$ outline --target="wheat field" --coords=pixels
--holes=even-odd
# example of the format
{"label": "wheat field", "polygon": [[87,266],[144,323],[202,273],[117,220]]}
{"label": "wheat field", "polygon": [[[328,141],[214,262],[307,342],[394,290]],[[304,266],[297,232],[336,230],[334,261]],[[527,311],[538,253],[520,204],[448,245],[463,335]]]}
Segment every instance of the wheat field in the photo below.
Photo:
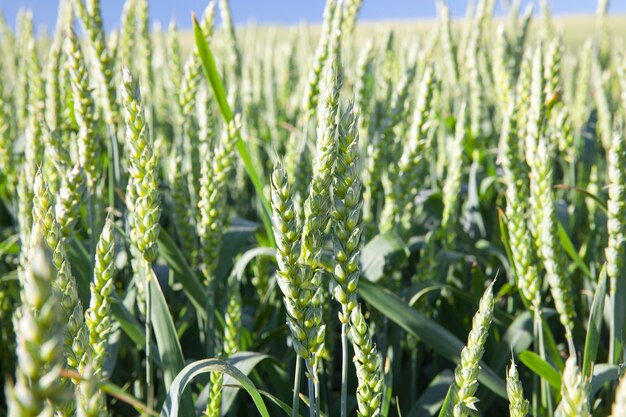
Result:
{"label": "wheat field", "polygon": [[405,22],[359,22],[362,0],[326,0],[322,25],[234,27],[229,0],[208,0],[204,14],[193,17],[193,32],[149,21],[149,0],[126,0],[117,31],[105,32],[99,0],[60,0],[55,32],[36,38],[32,11],[19,11],[15,31],[0,13],[0,377],[0,417],[208,416],[373,417],[547,416],[551,417],[626,416],[626,242],[626,19],[608,14],[608,0],[599,0],[596,16],[552,17],[547,0],[523,10],[519,1],[507,2],[507,16],[494,16],[495,0],[478,0],[462,20],[452,20],[445,0],[437,0],[437,20]]}

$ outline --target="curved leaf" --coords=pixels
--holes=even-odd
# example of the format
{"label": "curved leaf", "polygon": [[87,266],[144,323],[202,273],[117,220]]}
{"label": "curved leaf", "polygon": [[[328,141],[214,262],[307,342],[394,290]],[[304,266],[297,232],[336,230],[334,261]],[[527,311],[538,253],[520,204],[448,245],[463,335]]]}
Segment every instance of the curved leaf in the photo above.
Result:
{"label": "curved leaf", "polygon": [[424,296],[433,291],[443,290],[446,286],[440,283],[433,280],[426,281],[420,282],[411,288],[406,297],[409,301],[408,300],[408,305],[413,306]]}
{"label": "curved leaf", "polygon": [[[286,415],[290,417],[293,416],[292,407],[271,394],[263,390],[259,390],[259,393],[270,400],[273,403],[281,409]],[[301,414],[298,413],[296,416],[301,417]]]}
{"label": "curved leaf", "polygon": [[443,403],[446,399],[449,388],[454,382],[454,374],[450,369],[445,369],[433,378],[433,379],[409,412],[407,417],[429,417],[435,415],[437,411],[441,408]]}
{"label": "curved leaf", "polygon": [[591,378],[591,387],[589,395],[589,398],[594,398],[596,394],[604,384],[608,383],[606,382],[618,381],[620,377],[620,366],[616,365],[604,364],[599,364],[594,366]]}
{"label": "curved leaf", "polygon": [[[265,359],[270,358],[270,356],[255,352],[238,352],[227,359],[228,362],[244,373],[244,375],[248,375],[259,363]],[[221,407],[222,415],[226,415],[226,414],[232,405],[240,389],[232,386],[236,380],[233,376],[227,374],[223,380],[223,390]]]}
{"label": "curved leaf", "polygon": [[236,277],[238,281],[241,281],[246,268],[249,263],[255,258],[259,256],[265,256],[274,257],[276,253],[276,249],[269,247],[258,247],[249,250],[244,253],[237,261],[232,269],[231,276]]}
{"label": "curved leaf", "polygon": [[406,245],[394,233],[378,234],[366,244],[361,251],[361,255],[360,259],[362,275],[371,281],[375,282],[381,279],[385,274],[389,266],[394,267],[407,259],[409,254]]}
{"label": "curved leaf", "polygon": [[[269,413],[262,398],[260,393],[249,378],[233,365],[225,361],[216,359],[206,359],[191,363],[182,370],[178,374],[170,386],[164,406],[160,416],[165,417],[177,417],[179,414],[181,396],[189,382],[199,375],[212,372],[220,372],[229,375],[239,382],[244,389],[249,393],[262,417],[269,417]],[[192,409],[191,413],[183,413],[182,416],[195,415]]]}
{"label": "curved leaf", "polygon": [[[245,375],[249,375],[256,366],[262,361],[272,357],[268,355],[255,352],[243,351],[245,352],[238,352],[230,356],[226,361],[234,366],[238,369]],[[223,391],[221,405],[221,412],[224,416],[230,409],[240,388],[236,386],[235,381],[230,375],[226,375],[223,380]],[[204,410],[206,406],[210,392],[210,385],[206,385],[196,399],[196,410]]]}
{"label": "curved leaf", "polygon": [[219,259],[217,267],[215,271],[215,279],[219,281],[227,279],[234,266],[233,263],[236,257],[250,245],[250,241],[258,231],[260,224],[241,218],[235,218],[230,225],[222,237],[222,243],[220,246]]}

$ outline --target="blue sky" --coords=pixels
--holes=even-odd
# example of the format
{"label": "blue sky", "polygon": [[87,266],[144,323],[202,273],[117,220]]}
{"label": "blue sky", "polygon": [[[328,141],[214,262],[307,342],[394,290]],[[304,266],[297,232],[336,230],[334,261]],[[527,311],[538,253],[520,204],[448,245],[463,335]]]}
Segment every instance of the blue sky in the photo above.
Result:
{"label": "blue sky", "polygon": [[[302,21],[317,22],[321,20],[325,0],[230,0],[236,24],[243,24],[251,20],[263,23],[295,24]],[[365,0],[361,15],[362,20],[426,18],[435,16],[435,0]],[[152,22],[157,20],[165,25],[173,16],[181,28],[190,27],[190,11],[201,12],[208,0],[150,0],[150,10]],[[10,23],[14,24],[15,16],[18,9],[24,6],[34,11],[36,23],[53,29],[59,0],[0,0],[0,7]],[[569,14],[594,13],[596,5],[595,0],[548,0],[554,14]],[[124,0],[101,0],[105,25],[109,29],[117,27]],[[464,15],[467,5],[467,0],[448,0],[452,15],[459,17]],[[626,0],[610,0],[610,13],[626,13]],[[529,0],[522,0],[527,4]]]}

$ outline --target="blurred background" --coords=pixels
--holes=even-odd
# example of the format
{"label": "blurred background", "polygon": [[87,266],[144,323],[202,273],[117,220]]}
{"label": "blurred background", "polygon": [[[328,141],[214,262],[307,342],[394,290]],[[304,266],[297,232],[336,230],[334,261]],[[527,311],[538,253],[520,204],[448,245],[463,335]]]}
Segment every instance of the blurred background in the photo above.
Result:
{"label": "blurred background", "polygon": [[[312,23],[321,23],[325,0],[230,0],[235,24],[239,25],[249,23],[294,25],[304,21]],[[409,20],[434,18],[436,14],[436,0],[365,0],[359,19],[363,21],[384,20]],[[173,18],[180,28],[187,28],[191,26],[190,11],[200,14],[209,0],[151,0],[150,5],[151,22],[161,22],[164,26]],[[55,25],[58,0],[0,0],[0,8],[12,26],[19,8],[28,8],[33,10],[36,27],[47,27],[50,32]],[[549,0],[548,3],[554,15],[582,15],[595,13],[596,0]],[[117,28],[124,0],[107,0],[102,2],[103,19],[107,30]],[[447,0],[453,17],[462,17],[465,13],[469,0]],[[609,7],[609,14],[626,14],[626,0],[611,0]],[[498,1],[496,13],[502,13],[505,9],[508,1]],[[529,3],[535,3],[535,12],[540,13],[539,2],[524,0],[523,7]]]}

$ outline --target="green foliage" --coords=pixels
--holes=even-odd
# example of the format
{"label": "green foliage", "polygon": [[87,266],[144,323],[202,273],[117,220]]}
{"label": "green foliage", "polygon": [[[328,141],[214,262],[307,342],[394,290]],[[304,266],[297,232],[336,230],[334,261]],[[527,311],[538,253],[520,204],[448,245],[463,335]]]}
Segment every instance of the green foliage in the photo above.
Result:
{"label": "green foliage", "polygon": [[380,33],[369,23],[357,23],[362,0],[326,0],[320,28],[235,27],[238,2],[211,0],[188,33],[171,23],[166,34],[151,28],[149,0],[126,0],[117,32],[106,33],[99,0],[60,0],[57,26],[52,37],[36,36],[32,12],[19,12],[15,32],[0,15],[0,379],[7,390],[0,400],[0,416],[237,416],[268,415],[364,417],[480,416],[621,416],[625,407],[624,350],[626,314],[625,221],[626,117],[626,69],[618,22],[601,0],[594,26],[569,19],[563,32],[544,1],[540,20],[518,2],[509,2],[507,21],[496,29],[495,0],[478,0],[461,25],[451,18],[445,0],[437,0],[438,19],[420,25],[386,24]]}

